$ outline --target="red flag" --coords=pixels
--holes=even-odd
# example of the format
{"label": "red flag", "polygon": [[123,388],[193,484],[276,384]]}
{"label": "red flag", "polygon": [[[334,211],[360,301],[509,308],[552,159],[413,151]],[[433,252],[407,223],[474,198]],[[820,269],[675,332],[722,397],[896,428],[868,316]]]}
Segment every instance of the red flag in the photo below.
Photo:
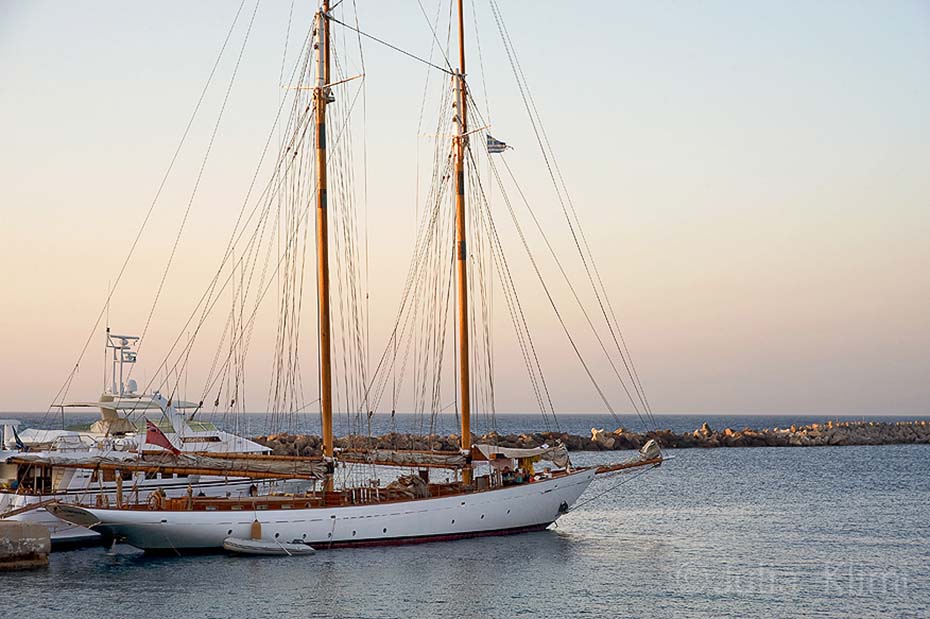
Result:
{"label": "red flag", "polygon": [[180,455],[181,451],[176,448],[170,441],[166,435],[150,420],[147,420],[146,427],[146,433],[145,444],[152,444],[163,447],[175,455]]}

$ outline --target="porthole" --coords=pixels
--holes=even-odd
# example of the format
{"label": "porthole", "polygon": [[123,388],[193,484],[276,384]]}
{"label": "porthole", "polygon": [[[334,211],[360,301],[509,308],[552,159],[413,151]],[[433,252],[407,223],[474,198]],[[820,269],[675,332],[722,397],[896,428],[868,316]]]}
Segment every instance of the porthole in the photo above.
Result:
{"label": "porthole", "polygon": [[511,511],[509,508],[506,513],[509,515],[511,512]]}
{"label": "porthole", "polygon": [[280,534],[281,533],[275,533],[274,538],[279,538]]}
{"label": "porthole", "polygon": [[303,533],[302,535],[302,539],[306,539],[307,535],[307,533]]}
{"label": "porthole", "polygon": [[232,535],[232,529],[230,529],[227,531],[227,535]]}
{"label": "porthole", "polygon": [[452,519],[451,521],[451,525],[452,523],[454,526],[455,522],[455,519]]}
{"label": "porthole", "polygon": [[383,528],[383,533],[387,533],[387,528]]}
{"label": "porthole", "polygon": [[483,513],[480,517],[480,519],[484,519],[485,517],[485,516]]}
{"label": "porthole", "polygon": [[352,535],[353,537],[357,535],[355,534],[357,533],[354,529],[352,532]]}
{"label": "porthole", "polygon": [[332,532],[330,532],[326,535],[331,538],[332,536]]}

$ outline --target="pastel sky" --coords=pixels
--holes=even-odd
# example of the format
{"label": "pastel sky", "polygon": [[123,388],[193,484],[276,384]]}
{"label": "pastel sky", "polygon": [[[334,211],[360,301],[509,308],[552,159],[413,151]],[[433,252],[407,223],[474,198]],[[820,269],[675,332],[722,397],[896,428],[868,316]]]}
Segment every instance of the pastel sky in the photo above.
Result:
{"label": "pastel sky", "polygon": [[[501,8],[655,412],[718,413],[930,414],[930,4],[922,0],[887,2],[651,2],[504,0]],[[0,292],[0,411],[45,410],[74,363],[162,177],[239,3],[1,0],[0,5]],[[145,347],[141,370],[151,377],[216,267],[281,96],[280,67],[291,2],[266,0],[260,6],[224,119]],[[416,133],[425,66],[366,42],[368,178],[373,354],[380,352],[396,308],[413,241],[418,160],[431,145]],[[233,66],[227,61],[110,308],[110,322],[118,331],[141,332]],[[484,78],[496,136],[517,147],[507,155],[544,214],[558,224],[546,177],[485,0],[476,0],[481,58],[469,31],[470,79]],[[532,309],[530,317],[558,411],[600,411],[602,407],[539,298],[527,265],[515,260]],[[433,37],[417,3],[357,0],[363,29],[425,57]],[[502,345],[497,352],[499,411],[532,411],[520,355]],[[250,409],[263,411],[274,332],[271,325],[256,332],[249,369]],[[103,374],[101,331],[83,360],[70,396],[96,398]],[[294,4],[292,38],[306,31],[315,7],[309,0]],[[617,386],[609,386],[611,399],[625,411]],[[191,383],[204,376],[203,366],[189,370]],[[422,0],[428,15],[436,12],[436,0]],[[312,354],[304,367],[314,385]]]}

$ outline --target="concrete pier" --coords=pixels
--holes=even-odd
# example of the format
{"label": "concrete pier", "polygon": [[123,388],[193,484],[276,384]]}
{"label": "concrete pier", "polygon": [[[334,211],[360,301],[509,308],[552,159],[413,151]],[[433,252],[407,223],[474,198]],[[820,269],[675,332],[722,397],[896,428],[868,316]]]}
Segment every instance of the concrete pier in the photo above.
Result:
{"label": "concrete pier", "polygon": [[49,531],[46,527],[36,524],[14,521],[0,520],[0,571],[9,570],[32,569],[48,566],[48,556],[51,548]]}

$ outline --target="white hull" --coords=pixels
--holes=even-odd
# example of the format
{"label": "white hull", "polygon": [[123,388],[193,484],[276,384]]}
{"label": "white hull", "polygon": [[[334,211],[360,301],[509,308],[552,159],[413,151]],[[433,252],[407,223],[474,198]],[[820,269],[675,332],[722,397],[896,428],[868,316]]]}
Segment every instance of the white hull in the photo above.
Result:
{"label": "white hull", "polygon": [[101,535],[85,527],[73,524],[60,519],[51,514],[44,508],[38,508],[27,512],[11,516],[6,520],[26,522],[43,526],[49,530],[52,543],[57,545],[74,544],[93,544],[102,540]]}
{"label": "white hull", "polygon": [[[195,494],[203,493],[207,497],[221,497],[226,495],[243,496],[247,494],[250,486],[254,484],[264,493],[273,489],[279,491],[299,491],[306,487],[306,482],[284,482],[273,480],[265,481],[240,478],[231,479],[204,476],[191,483],[185,479],[146,480],[140,490],[140,495],[143,499],[157,489],[163,490],[168,498],[177,498],[186,496],[190,484]],[[102,540],[101,534],[84,527],[59,519],[42,506],[10,516],[5,519],[43,525],[49,529],[53,545],[94,543]],[[99,489],[72,490],[54,495],[20,495],[8,493],[0,494],[0,519],[4,512],[18,510],[53,498],[64,504],[85,505],[94,504],[98,497],[106,496],[111,505],[116,502],[116,488],[109,481],[103,491]]]}
{"label": "white hull", "polygon": [[167,551],[221,549],[227,537],[248,538],[253,520],[258,519],[262,525],[263,539],[288,541],[300,540],[318,549],[349,546],[386,545],[445,540],[543,529],[556,520],[577,500],[594,478],[596,469],[584,469],[561,477],[469,494],[367,505],[260,511],[144,511],[84,508],[62,505],[49,508],[58,516],[117,538],[144,550]]}

